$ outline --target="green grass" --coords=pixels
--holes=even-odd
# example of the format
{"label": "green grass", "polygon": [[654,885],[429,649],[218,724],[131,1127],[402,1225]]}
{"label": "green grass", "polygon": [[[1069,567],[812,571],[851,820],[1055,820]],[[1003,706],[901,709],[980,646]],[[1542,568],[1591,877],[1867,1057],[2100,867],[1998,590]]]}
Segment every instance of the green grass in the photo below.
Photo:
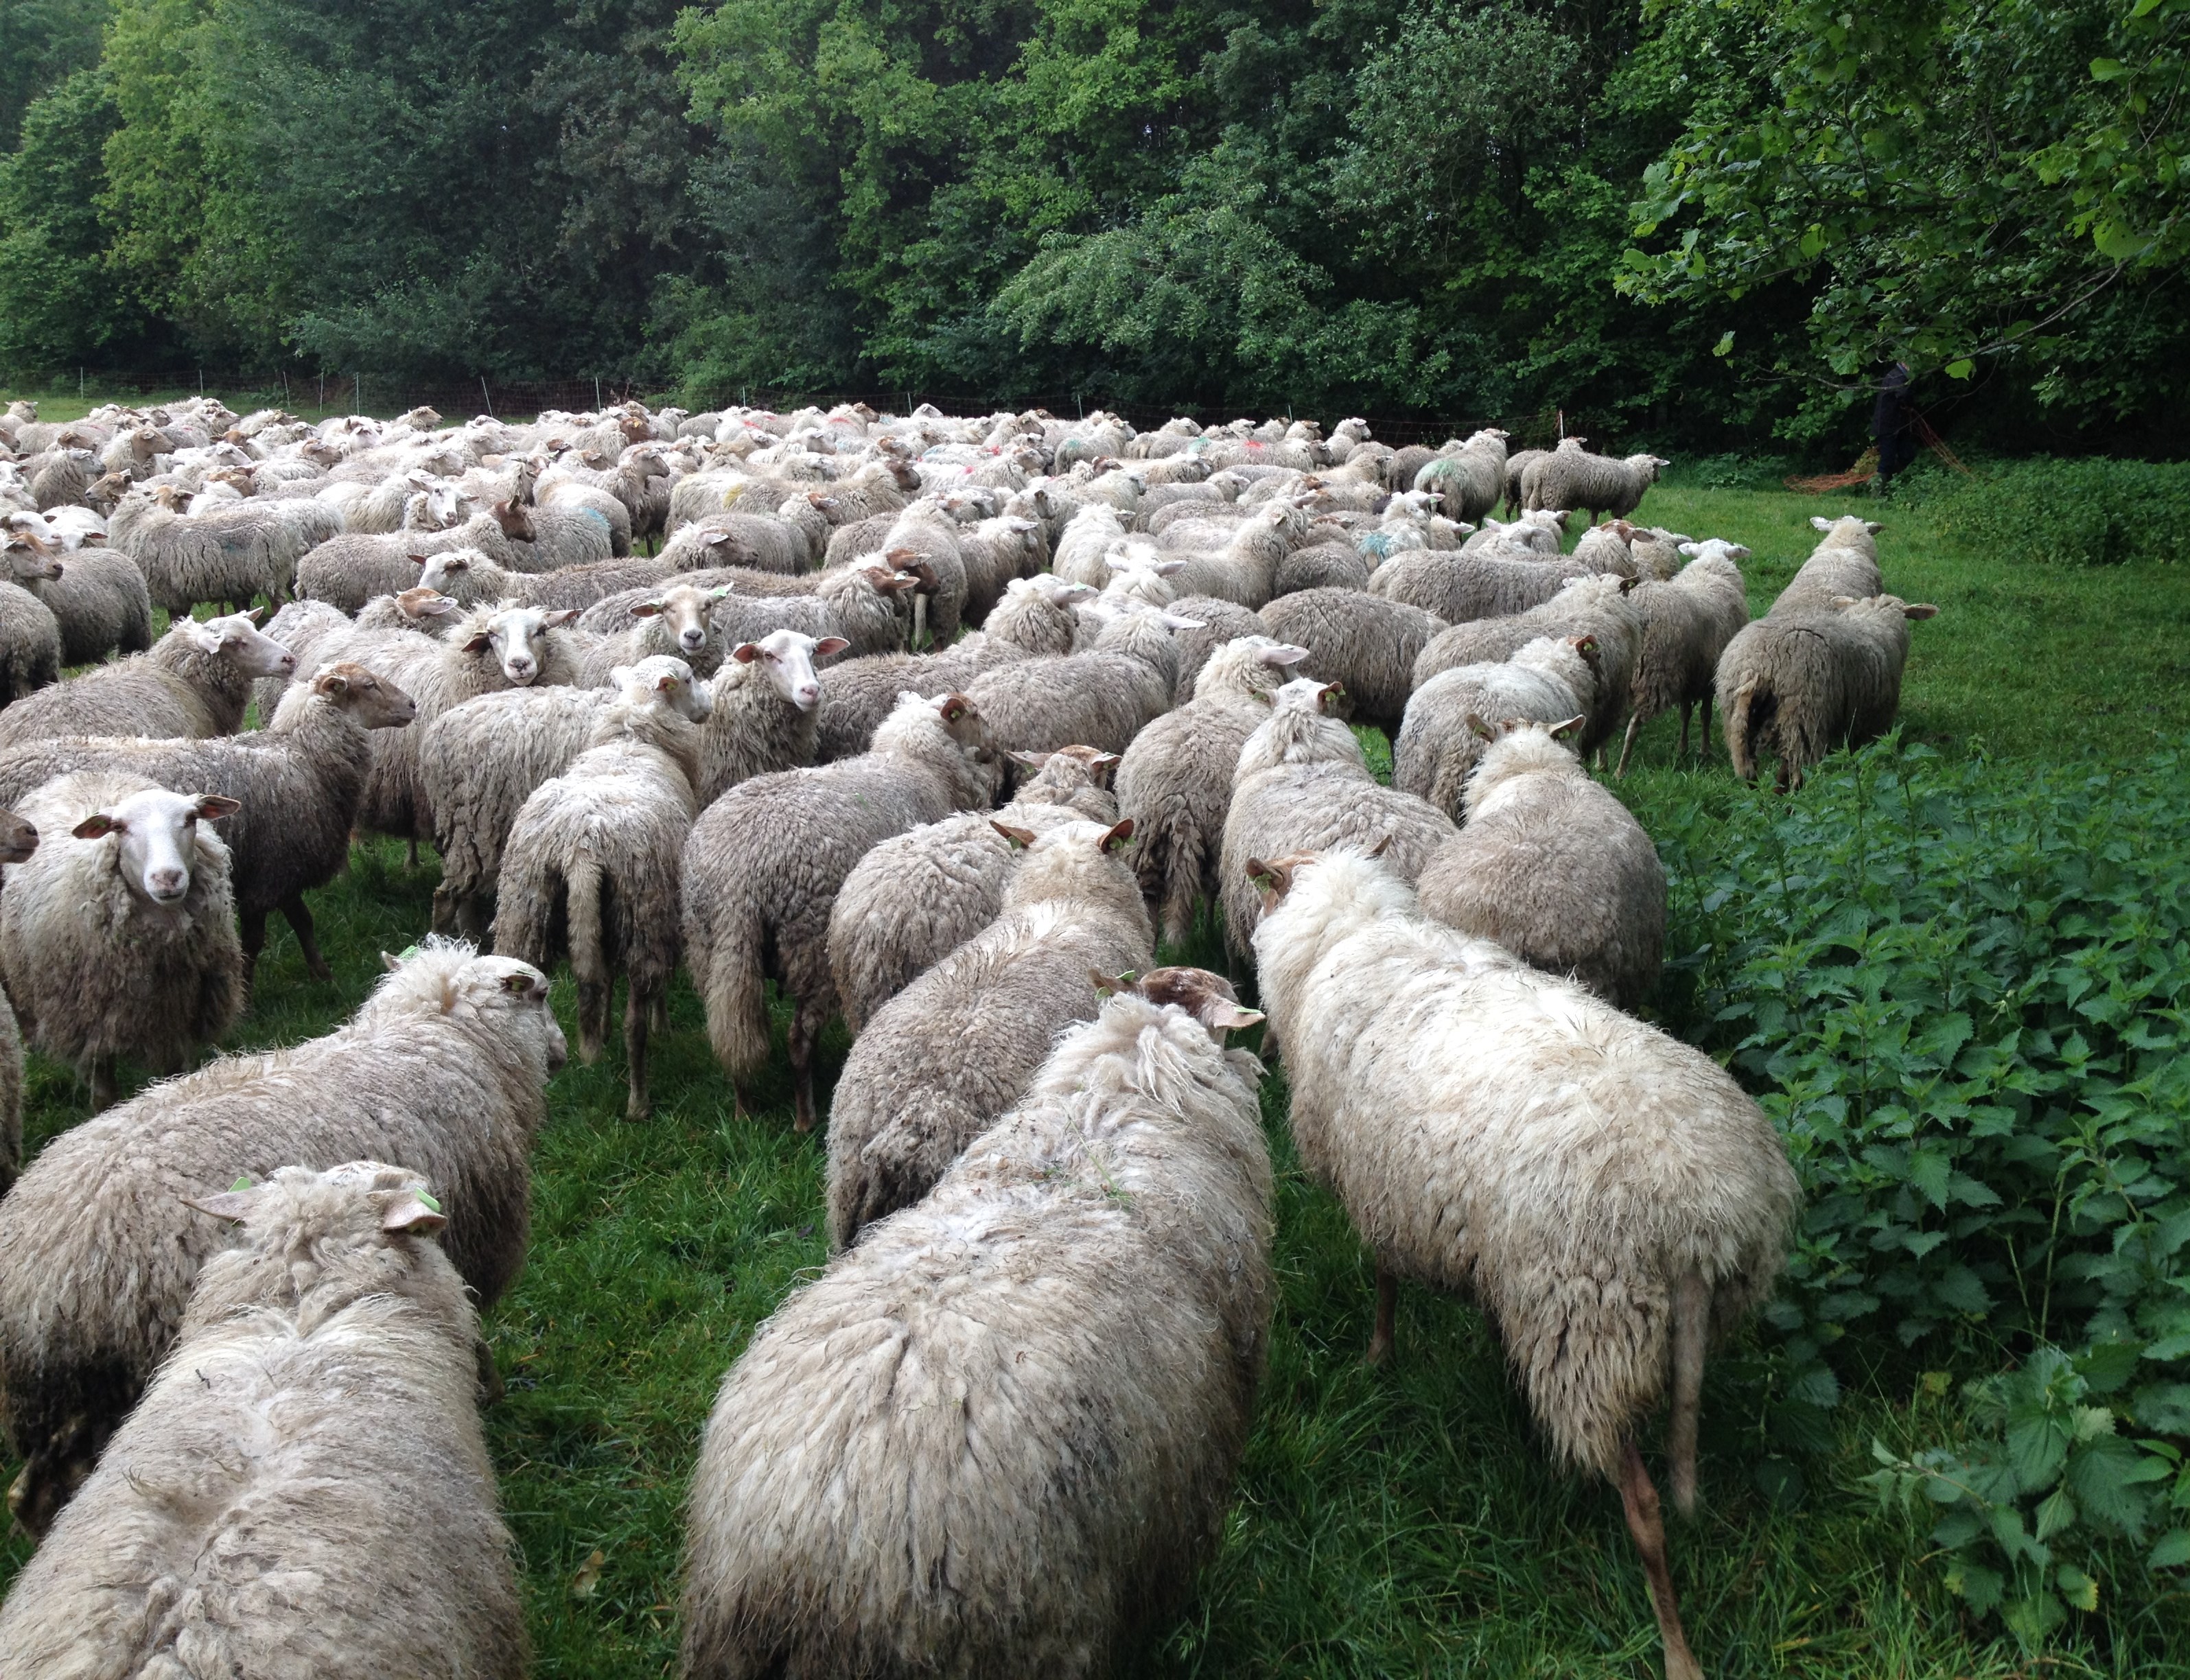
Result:
{"label": "green grass", "polygon": [[[1377,1373],[1362,1367],[1373,1296],[1366,1260],[1333,1200],[1304,1180],[1287,1139],[1283,1076],[1272,1074],[1263,1112],[1279,1172],[1278,1307],[1268,1375],[1224,1542],[1184,1616],[1144,1661],[1155,1675],[1654,1676],[1656,1632],[1614,1493],[1550,1467],[1478,1314],[1420,1288],[1403,1291],[1398,1356]],[[757,1323],[823,1257],[823,1142],[791,1133],[780,1059],[742,1121],[706,1049],[698,1001],[680,980],[654,1066],[656,1118],[626,1125],[619,1062],[565,1070],[537,1151],[530,1266],[487,1320],[508,1391],[485,1421],[520,1558],[539,1676],[632,1680],[673,1670],[681,1499],[713,1391]],[[1880,1512],[1863,1486],[1875,1435],[1897,1450],[1953,1438],[1956,1402],[1931,1398],[1897,1347],[1836,1354],[1851,1387],[1832,1452],[1813,1460],[1800,1492],[1758,1487],[1760,1400],[1722,1360],[1707,1387],[1703,1444],[1704,1515],[1671,1531],[1690,1636],[1713,1675],[2006,1677],[2040,1672],[1945,1592],[1920,1525]],[[2097,573],[2012,566],[1939,546],[1918,515],[1886,508],[1886,571],[1895,587],[1943,610],[1915,630],[1904,712],[1909,731],[1952,752],[1982,747],[2008,761],[2140,753],[2190,720],[2184,666],[2190,568]],[[426,927],[433,869],[406,874],[395,846],[360,845],[352,872],[315,900],[334,981],[310,982],[286,928],[275,933],[239,1047],[289,1042],[333,1026],[371,988],[382,950],[401,950]],[[1665,487],[1645,508],[1654,522],[1748,542],[1759,610],[1811,547],[1808,514],[1875,502]],[[2184,1599],[2142,1600],[2110,1593],[2043,1662],[2046,1674],[2180,1675],[2190,1646]],[[1647,729],[1625,792],[1642,813],[1701,795],[1739,820],[1722,755],[1700,771],[1671,766],[1675,721]],[[27,1118],[32,1149],[85,1116],[85,1098],[66,1073],[34,1058]],[[846,1047],[840,1028],[825,1040],[825,1081]],[[0,1555],[1,1575],[26,1555],[18,1537]],[[571,1030],[567,978],[556,999]]]}

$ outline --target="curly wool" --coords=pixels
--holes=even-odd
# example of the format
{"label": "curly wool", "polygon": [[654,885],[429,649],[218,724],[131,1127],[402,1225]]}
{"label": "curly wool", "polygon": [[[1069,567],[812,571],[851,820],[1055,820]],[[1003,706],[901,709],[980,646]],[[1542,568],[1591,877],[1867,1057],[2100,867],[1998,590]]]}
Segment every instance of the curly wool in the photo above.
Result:
{"label": "curly wool", "polygon": [[1466,823],[1426,865],[1416,884],[1424,912],[1462,932],[1495,942],[1540,970],[1572,976],[1617,1007],[1633,1009],[1654,993],[1663,958],[1667,894],[1665,873],[1653,843],[1624,803],[1591,777],[1577,757],[1540,727],[1512,730],[1489,745],[1467,785]]}
{"label": "curly wool", "polygon": [[1569,582],[1546,604],[1515,616],[1450,626],[1426,644],[1415,661],[1411,680],[1417,690],[1441,673],[1462,666],[1504,661],[1532,641],[1545,637],[1591,637],[1597,645],[1598,701],[1579,743],[1585,753],[1597,751],[1616,729],[1631,694],[1642,637],[1641,617],[1626,597],[1635,586],[1631,580],[1604,575]]}
{"label": "curly wool", "polygon": [[832,1097],[829,1119],[828,1209],[831,1246],[844,1248],[871,1223],[921,1199],[956,1157],[1020,1096],[1063,1030],[1095,1017],[1102,1001],[1091,974],[1143,973],[1154,965],[1154,939],[1130,862],[1103,850],[1108,830],[1092,822],[1067,820],[1037,836],[1007,888],[1001,915],[879,1007],[854,1044]]}
{"label": "curly wool", "polygon": [[1100,782],[1112,755],[1071,746],[1054,753],[1008,804],[994,813],[962,813],[909,830],[873,846],[848,874],[831,910],[828,934],[828,959],[847,1024],[856,1036],[879,1007],[917,976],[996,919],[1024,854],[997,832],[998,822],[1041,834],[1066,822],[1085,820],[1111,825],[1118,820],[1118,801]]}
{"label": "curly wool", "polygon": [[1620,518],[1633,512],[1665,463],[1654,455],[1640,453],[1621,459],[1591,454],[1580,450],[1558,449],[1531,464],[1523,474],[1523,502],[1529,510],[1586,511],[1593,520],[1600,514]]}
{"label": "curly wool", "polygon": [[1780,1266],[1800,1197],[1783,1145],[1756,1105],[1710,1057],[1614,1009],[1580,986],[1533,971],[1508,952],[1422,917],[1412,890],[1382,860],[1334,852],[1302,864],[1254,938],[1262,996],[1283,1045],[1291,1089],[1291,1127],[1304,1165],[1336,1194],[1383,1269],[1475,1298],[1495,1322],[1530,1410],[1559,1459],[1614,1477],[1637,1424],[1664,1399],[1673,1348],[1675,1294],[1685,1277],[1701,1279],[1711,1323],[1723,1332],[1767,1297]]}
{"label": "curly wool", "polygon": [[1101,1675],[1172,1615],[1218,1538],[1266,1354],[1271,1304],[1271,1171],[1257,1115],[1252,1059],[1221,1050],[1185,1011],[1121,995],[1056,1047],[1019,1106],[976,1143],[921,1203],[877,1225],[762,1326],[725,1381],[706,1429],[689,1508],[683,1672],[695,1680],[916,1672],[945,1677]]}
{"label": "curly wool", "polygon": [[126,656],[151,647],[151,603],[143,571],[127,555],[104,548],[85,547],[67,553],[60,578],[37,580],[27,587],[54,615],[59,628],[61,665],[74,666],[95,661],[116,650]]}
{"label": "curly wool", "polygon": [[1779,786],[1800,787],[1808,770],[1841,745],[1859,746],[1886,732],[1896,718],[1909,642],[1909,618],[1930,616],[1936,610],[1883,595],[1824,609],[1774,612],[1746,626],[1727,646],[1715,676],[1729,756],[1737,775],[1751,780],[1767,753],[1779,760]]}
{"label": "curly wool", "polygon": [[1836,598],[1869,599],[1885,593],[1877,559],[1875,524],[1851,515],[1835,521],[1813,520],[1824,534],[1812,553],[1774,601],[1770,612],[1779,614],[1830,609]]}
{"label": "curly wool", "polygon": [[233,734],[240,728],[253,684],[239,650],[227,643],[217,652],[202,651],[181,628],[165,633],[147,651],[90,669],[0,710],[0,746],[60,735],[111,735],[207,738]]}
{"label": "curly wool", "polygon": [[467,1284],[489,1304],[513,1282],[526,1255],[530,1146],[547,1114],[547,1081],[565,1054],[542,974],[502,957],[476,957],[469,946],[430,939],[383,981],[350,1022],[329,1035],[284,1050],[229,1057],[161,1085],[53,1140],[0,1204],[0,1353],[9,1439],[32,1473],[26,1502],[51,1513],[68,1495],[170,1346],[201,1265],[225,1242],[221,1224],[179,1200],[226,1191],[240,1173],[264,1178],[283,1165],[330,1166],[358,1157],[401,1159],[429,1179],[451,1218],[444,1245]]}
{"label": "curly wool", "polygon": [[1631,701],[1631,713],[1620,767],[1624,770],[1636,733],[1649,719],[1676,707],[1681,710],[1684,746],[1691,709],[1699,702],[1705,708],[1706,740],[1717,664],[1728,644],[1749,622],[1746,588],[1738,565],[1716,547],[1709,546],[1671,580],[1642,582],[1627,598],[1642,619],[1643,633]]}
{"label": "curly wool", "polygon": [[38,597],[16,582],[0,580],[0,706],[12,709],[29,696],[57,683],[60,676],[62,650],[60,626],[54,614]]}
{"label": "curly wool", "polygon": [[1512,616],[1540,604],[1555,596],[1569,578],[1594,575],[1600,568],[1585,558],[1503,558],[1495,552],[1458,553],[1419,550],[1397,554],[1380,566],[1368,583],[1370,593],[1430,612],[1448,624]]}
{"label": "curly wool", "polygon": [[1484,756],[1487,743],[1472,728],[1471,718],[1495,725],[1513,718],[1550,725],[1591,714],[1598,701],[1598,686],[1588,639],[1539,638],[1502,663],[1471,665],[1441,673],[1416,691],[1394,745],[1392,786],[1422,797],[1458,821],[1471,776]]}
{"label": "curly wool", "polygon": [[399,1199],[413,1206],[423,1181],[408,1169],[359,1161],[326,1175],[289,1166],[252,1197],[242,1244],[205,1267],[179,1346],[73,1505],[15,1580],[0,1618],[0,1643],[20,1673],[247,1674],[270,1680],[371,1680],[390,1675],[521,1680],[526,1656],[522,1610],[474,1399],[478,1319],[450,1262],[430,1239],[380,1229]]}

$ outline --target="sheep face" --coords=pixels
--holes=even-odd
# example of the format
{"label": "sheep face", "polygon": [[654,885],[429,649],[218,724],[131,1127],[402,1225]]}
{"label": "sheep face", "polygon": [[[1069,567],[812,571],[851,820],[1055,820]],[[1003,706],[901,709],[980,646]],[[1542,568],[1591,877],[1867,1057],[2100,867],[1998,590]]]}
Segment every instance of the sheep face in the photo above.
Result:
{"label": "sheep face", "polygon": [[189,892],[196,848],[196,823],[230,815],[241,808],[239,801],[219,795],[184,795],[155,788],[133,794],[108,810],[87,816],[71,831],[75,838],[90,843],[114,837],[115,869],[133,894],[154,905],[166,907],[179,903]]}
{"label": "sheep face", "polygon": [[297,668],[297,656],[282,644],[262,633],[257,627],[263,610],[213,617],[202,621],[183,620],[179,626],[199,651],[235,664],[243,674],[252,678],[291,677]]}
{"label": "sheep face", "polygon": [[707,649],[712,629],[711,610],[714,604],[731,593],[726,585],[707,591],[690,586],[678,586],[652,599],[636,604],[630,609],[634,618],[661,617],[668,627],[681,653],[688,659],[695,658]]}
{"label": "sheep face", "polygon": [[63,575],[63,565],[43,550],[43,544],[30,536],[20,535],[9,538],[4,551],[6,576],[18,583],[59,580]]}
{"label": "sheep face", "polygon": [[568,1046],[550,1007],[548,977],[532,965],[509,957],[475,956],[469,944],[430,938],[399,956],[383,952],[383,963],[390,972],[360,1013],[360,1021],[412,1013],[446,1017],[485,1026],[511,1038],[537,1042],[551,1074],[567,1062]]}
{"label": "sheep face", "polygon": [[344,661],[322,666],[312,678],[312,690],[330,699],[338,707],[351,712],[358,723],[368,729],[403,726],[416,719],[417,707],[414,700],[399,687],[356,662]]}
{"label": "sheep face", "polygon": [[11,811],[0,810],[0,864],[14,864],[25,861],[35,853],[40,840],[36,826]]}
{"label": "sheep face", "polygon": [[520,607],[497,611],[488,621],[487,627],[465,643],[466,652],[487,652],[499,665],[506,679],[514,687],[529,687],[536,682],[545,665],[549,648],[549,632],[567,624],[577,614],[567,609],[548,613],[534,608]]}
{"label": "sheep face", "polygon": [[695,678],[688,664],[674,656],[657,655],[643,659],[632,667],[618,667],[610,673],[610,683],[627,701],[641,701],[651,697],[695,724],[704,723],[712,713],[712,696],[710,684]]}
{"label": "sheep face", "polygon": [[790,629],[779,629],[758,642],[741,644],[730,656],[741,664],[760,664],[781,697],[802,712],[811,712],[819,703],[821,690],[812,661],[817,656],[825,657],[845,650],[850,644],[843,638],[830,637],[818,640]]}
{"label": "sheep face", "polygon": [[1177,1007],[1200,1022],[1220,1044],[1225,1032],[1257,1024],[1264,1019],[1262,1012],[1240,1007],[1232,984],[1221,974],[1186,966],[1155,968],[1136,979],[1121,977],[1115,981],[1091,973],[1098,990],[1108,994],[1128,990],[1158,1005]]}

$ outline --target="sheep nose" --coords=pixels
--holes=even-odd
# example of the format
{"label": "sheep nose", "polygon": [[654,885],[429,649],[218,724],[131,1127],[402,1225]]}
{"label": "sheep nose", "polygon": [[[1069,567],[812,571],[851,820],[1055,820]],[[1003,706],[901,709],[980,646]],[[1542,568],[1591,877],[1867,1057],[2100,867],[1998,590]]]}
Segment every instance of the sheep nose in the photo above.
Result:
{"label": "sheep nose", "polygon": [[684,630],[680,635],[680,644],[687,650],[696,651],[705,644],[705,630],[695,627]]}
{"label": "sheep nose", "polygon": [[818,702],[820,692],[818,682],[799,684],[796,693],[795,702],[801,711],[811,710]]}
{"label": "sheep nose", "polygon": [[147,886],[151,897],[164,903],[184,895],[187,887],[187,876],[180,867],[160,867],[147,872]]}
{"label": "sheep nose", "polygon": [[294,673],[298,665],[298,657],[293,652],[283,654],[278,662],[281,673],[285,675]]}

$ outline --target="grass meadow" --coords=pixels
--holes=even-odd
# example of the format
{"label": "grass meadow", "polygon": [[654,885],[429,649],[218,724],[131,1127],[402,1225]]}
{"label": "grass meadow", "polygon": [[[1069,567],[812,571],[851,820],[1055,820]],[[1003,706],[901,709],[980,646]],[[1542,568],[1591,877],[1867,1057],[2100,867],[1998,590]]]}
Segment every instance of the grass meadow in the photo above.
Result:
{"label": "grass meadow", "polygon": [[[1274,1069],[1262,1098],[1278,1179],[1278,1306],[1269,1368],[1223,1542],[1182,1618],[1143,1660],[1153,1676],[1649,1677],[1660,1671],[1656,1631],[1614,1491],[1551,1468],[1480,1316],[1460,1301],[1403,1289],[1397,1356],[1376,1372],[1363,1366],[1373,1297],[1369,1261],[1334,1200],[1300,1172],[1286,1134],[1286,1082]],[[714,1390],[760,1320],[824,1262],[822,1138],[794,1136],[780,1059],[742,1120],[706,1047],[699,1002],[680,979],[654,1063],[655,1119],[626,1124],[620,1060],[559,1074],[536,1161],[530,1263],[486,1319],[508,1393],[485,1418],[528,1603],[536,1674],[563,1680],[639,1680],[674,1671],[682,1497]],[[1867,1487],[1874,1437],[1897,1451],[1955,1434],[1957,1398],[1925,1365],[1974,1376],[2000,1363],[1980,1335],[1913,1361],[1886,1336],[1873,1346],[1853,1336],[1834,1355],[1847,1397],[1801,1488],[1759,1485],[1758,1397],[1722,1359],[1705,1389],[1700,1515],[1671,1528],[1675,1573],[1692,1642],[1715,1676],[2182,1675],[2190,1661],[2190,1620],[2182,1594],[2111,1592],[2034,1660],[1944,1590],[1921,1523],[1882,1509]],[[2146,755],[2190,724],[2190,567],[2082,570],[2012,562],[1940,542],[1919,511],[1854,498],[1682,487],[1654,490],[1642,511],[1656,523],[1747,543],[1752,607],[1761,612],[1811,548],[1810,514],[1858,509],[1887,522],[1881,551],[1890,587],[1942,610],[1915,630],[1903,710],[1905,734],[1955,758],[1983,752],[2010,778],[2025,766]],[[278,917],[237,1049],[289,1043],[326,1030],[352,1011],[379,973],[379,953],[411,944],[427,928],[434,866],[407,872],[394,843],[359,843],[351,871],[315,903],[334,979],[315,984]],[[1668,716],[1646,729],[1622,794],[1643,818],[1701,800],[1727,825],[1752,820],[1717,744],[1699,769],[1672,763],[1677,722]],[[30,1151],[88,1115],[88,1092],[66,1070],[33,1058],[26,1106]],[[0,1547],[0,1581],[27,1554],[19,1535]],[[841,1025],[825,1041],[825,1080],[846,1051]],[[575,1044],[568,975],[555,996]]]}

